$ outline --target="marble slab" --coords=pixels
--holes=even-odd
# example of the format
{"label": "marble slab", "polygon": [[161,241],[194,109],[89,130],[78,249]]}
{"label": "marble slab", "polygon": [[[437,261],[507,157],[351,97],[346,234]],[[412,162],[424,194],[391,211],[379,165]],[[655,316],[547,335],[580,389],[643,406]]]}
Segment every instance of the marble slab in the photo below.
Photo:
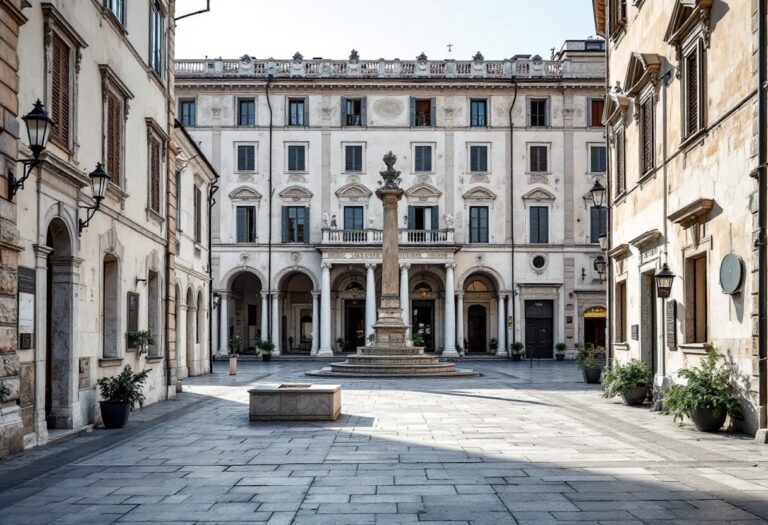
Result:
{"label": "marble slab", "polygon": [[341,385],[322,385],[306,383],[276,383],[274,384],[260,384],[249,390],[250,397],[249,404],[249,419],[253,421],[278,420],[292,421],[299,420],[336,420],[341,412]]}

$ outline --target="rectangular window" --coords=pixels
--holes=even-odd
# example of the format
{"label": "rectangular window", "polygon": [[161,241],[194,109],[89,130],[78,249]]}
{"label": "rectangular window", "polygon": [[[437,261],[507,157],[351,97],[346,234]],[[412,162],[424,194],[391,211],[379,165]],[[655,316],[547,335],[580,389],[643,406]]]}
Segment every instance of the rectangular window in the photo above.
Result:
{"label": "rectangular window", "polygon": [[149,205],[150,209],[156,213],[160,213],[160,184],[162,160],[161,149],[161,142],[153,137],[149,142],[149,159],[150,169],[149,178],[150,182]]}
{"label": "rectangular window", "polygon": [[470,209],[469,221],[470,237],[469,243],[489,243],[489,212],[488,207],[482,206],[472,206]]}
{"label": "rectangular window", "polygon": [[181,223],[181,210],[182,208],[181,203],[182,199],[181,176],[181,171],[176,170],[175,175],[176,199],[176,208],[175,212],[176,220],[176,227],[177,231],[184,231]]}
{"label": "rectangular window", "polygon": [[181,124],[188,127],[196,125],[196,99],[181,99],[179,105],[179,112],[181,119]]}
{"label": "rectangular window", "polygon": [[363,172],[363,163],[362,159],[363,149],[362,145],[347,145],[345,148],[345,172]]}
{"label": "rectangular window", "polygon": [[590,208],[590,242],[598,245],[600,236],[607,233],[607,207],[593,207]]}
{"label": "rectangular window", "polygon": [[199,186],[195,185],[194,188],[194,227],[194,239],[196,243],[202,243],[202,193]]}
{"label": "rectangular window", "polygon": [[255,100],[251,99],[238,99],[238,126],[255,126]]}
{"label": "rectangular window", "polygon": [[473,99],[470,103],[470,114],[471,118],[470,123],[471,127],[485,127],[488,125],[487,114],[487,100],[483,99]]}
{"label": "rectangular window", "polygon": [[344,206],[344,223],[343,225],[345,230],[364,230],[363,207],[361,206]]}
{"label": "rectangular window", "polygon": [[590,127],[602,127],[602,117],[604,110],[604,99],[590,99]]}
{"label": "rectangular window", "polygon": [[256,211],[254,206],[238,206],[236,209],[236,225],[237,243],[252,243],[256,242]]}
{"label": "rectangular window", "polygon": [[284,206],[282,210],[283,214],[283,243],[309,243],[309,208],[297,206]]}
{"label": "rectangular window", "polygon": [[439,215],[438,206],[408,206],[408,230],[435,230],[439,229]]}
{"label": "rectangular window", "polygon": [[50,116],[55,121],[50,133],[50,140],[65,149],[69,151],[70,137],[70,100],[71,86],[70,47],[56,33],[52,31],[51,52],[51,112]]}
{"label": "rectangular window", "polygon": [[432,172],[432,146],[414,146],[414,171],[419,172]]}
{"label": "rectangular window", "polygon": [[640,150],[641,156],[642,175],[650,172],[654,167],[654,148],[655,144],[654,131],[653,97],[651,97],[640,105],[640,111],[641,135],[642,142]]}
{"label": "rectangular window", "polygon": [[590,145],[590,173],[606,173],[606,147],[602,145]]}
{"label": "rectangular window", "polygon": [[164,15],[158,2],[152,1],[150,8],[150,53],[149,62],[152,69],[159,77],[164,78],[163,72],[165,55],[165,44]]}
{"label": "rectangular window", "polygon": [[545,244],[549,242],[548,237],[548,216],[549,208],[545,206],[533,206],[529,208],[530,218],[530,243],[535,244]]}
{"label": "rectangular window", "polygon": [[289,126],[306,126],[305,117],[305,99],[289,99]]}
{"label": "rectangular window", "polygon": [[109,10],[119,22],[123,25],[125,25],[124,6],[124,0],[105,0],[104,3],[105,8]]}
{"label": "rectangular window", "polygon": [[255,171],[255,145],[237,145],[237,171]]}
{"label": "rectangular window", "polygon": [[488,146],[470,146],[470,172],[488,172]]}
{"label": "rectangular window", "polygon": [[306,149],[304,145],[288,145],[288,171],[297,171],[302,172],[306,171],[305,160],[305,153]]}
{"label": "rectangular window", "polygon": [[426,127],[435,126],[435,99],[419,99],[411,98],[411,125],[415,127]]}
{"label": "rectangular window", "polygon": [[625,168],[626,164],[625,157],[625,137],[623,127],[615,134],[616,152],[616,194],[619,195],[623,193],[626,189],[626,181]]}
{"label": "rectangular window", "polygon": [[548,103],[547,99],[531,99],[529,102],[529,126],[534,127],[546,127],[548,124]]}
{"label": "rectangular window", "polygon": [[707,343],[707,325],[708,321],[707,308],[707,265],[706,256],[701,255],[695,258],[686,259],[686,269],[685,290],[687,302],[686,317],[686,338],[688,343]]}
{"label": "rectangular window", "polygon": [[614,34],[626,24],[627,9],[626,0],[609,0],[608,9],[608,16],[609,26],[608,30],[610,35]]}
{"label": "rectangular window", "polygon": [[108,174],[112,183],[119,186],[121,178],[120,179],[122,160],[122,139],[123,129],[122,125],[123,113],[123,105],[121,100],[113,92],[108,92],[106,99],[106,111],[107,115],[106,136],[106,161]]}
{"label": "rectangular window", "polygon": [[534,145],[529,147],[530,159],[530,172],[548,172],[548,146]]}
{"label": "rectangular window", "polygon": [[365,98],[359,99],[350,99],[342,97],[342,126],[365,126],[366,124],[365,120],[366,104]]}
{"label": "rectangular window", "polygon": [[619,282],[616,284],[615,305],[616,314],[615,325],[616,332],[615,339],[616,342],[623,342],[627,340],[627,321],[626,308],[627,310],[626,282]]}
{"label": "rectangular window", "polygon": [[700,61],[699,44],[697,43],[693,51],[686,55],[684,61],[684,93],[685,137],[689,137],[697,132],[702,128],[703,118],[702,112],[703,92],[703,86]]}

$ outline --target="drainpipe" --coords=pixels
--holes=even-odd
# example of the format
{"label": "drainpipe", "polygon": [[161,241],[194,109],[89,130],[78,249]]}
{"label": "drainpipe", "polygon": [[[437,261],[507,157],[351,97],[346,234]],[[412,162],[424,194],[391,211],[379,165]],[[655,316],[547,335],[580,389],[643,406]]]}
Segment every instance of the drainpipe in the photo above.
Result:
{"label": "drainpipe", "polygon": [[[208,198],[208,215],[207,219],[208,227],[207,235],[208,261],[207,270],[209,287],[208,285],[209,305],[213,306],[213,288],[212,265],[212,209],[216,202],[214,197],[219,188],[217,184],[219,180],[219,175],[215,173],[215,177],[209,187]],[[211,307],[209,311],[208,321],[209,329],[208,337],[209,345],[209,350],[210,372],[213,373],[214,355],[213,326],[214,320],[213,308]]]}
{"label": "drainpipe", "polygon": [[[516,342],[516,331],[517,327],[516,318],[516,299],[517,295],[515,277],[515,233],[514,229],[515,225],[514,216],[515,192],[514,173],[514,130],[513,111],[518,95],[518,85],[515,76],[511,76],[511,80],[514,87],[514,93],[512,103],[509,110],[510,144],[510,201],[509,205],[511,209],[511,292],[510,309],[512,320],[512,341],[509,343],[508,358],[512,359],[512,343]],[[462,340],[461,345],[465,344]]]}
{"label": "drainpipe", "polygon": [[767,11],[766,0],[758,0],[758,45],[759,55],[758,78],[758,166],[753,174],[758,180],[758,264],[758,375],[759,386],[758,429],[756,439],[762,442],[768,442],[768,352],[766,347],[768,334],[766,303],[768,299],[768,286],[766,260],[767,253],[766,242],[766,228],[768,228],[768,182],[766,173],[768,158],[768,102],[765,97],[768,84],[767,64],[768,54],[766,47],[768,43],[766,21]]}
{"label": "drainpipe", "polygon": [[[268,107],[269,117],[269,131],[268,174],[268,273],[267,278],[268,296],[269,298],[267,308],[267,339],[272,342],[272,314],[272,292],[271,288],[272,268],[272,226],[273,204],[273,168],[272,164],[273,148],[273,114],[270,97],[270,89],[273,78],[273,74],[268,74],[267,81],[265,87],[265,93]],[[262,327],[262,337],[264,332],[264,327]]]}
{"label": "drainpipe", "polygon": [[[612,193],[613,181],[611,177],[612,156],[608,138],[610,137],[610,124],[606,121],[605,125],[606,149],[606,204],[607,208],[606,217],[607,222],[606,229],[606,251],[605,255],[606,263],[607,282],[606,291],[606,363],[610,365],[613,363],[613,331],[612,318],[613,284],[614,280],[613,271],[613,261],[609,254],[612,247]],[[606,98],[605,105],[608,106],[608,97],[610,90],[610,76],[609,49],[608,40],[604,40],[605,50],[605,88]]]}

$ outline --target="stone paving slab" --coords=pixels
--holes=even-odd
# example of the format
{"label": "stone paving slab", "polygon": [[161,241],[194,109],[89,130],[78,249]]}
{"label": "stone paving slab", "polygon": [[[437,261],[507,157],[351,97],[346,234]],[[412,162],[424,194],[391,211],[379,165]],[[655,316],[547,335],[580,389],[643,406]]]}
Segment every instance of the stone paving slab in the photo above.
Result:
{"label": "stone paving slab", "polygon": [[768,448],[741,434],[701,434],[664,416],[600,397],[600,388],[583,384],[573,363],[472,362],[484,375],[478,378],[429,381],[343,379],[342,416],[335,422],[248,422],[248,388],[261,382],[298,382],[316,363],[279,361],[270,363],[241,363],[236,377],[227,376],[225,363],[217,363],[214,375],[185,380],[185,390],[176,401],[155,404],[133,414],[128,428],[118,431],[98,430],[18,455],[0,464],[0,524],[164,523],[169,524],[257,523],[282,524],[509,524],[768,523]]}

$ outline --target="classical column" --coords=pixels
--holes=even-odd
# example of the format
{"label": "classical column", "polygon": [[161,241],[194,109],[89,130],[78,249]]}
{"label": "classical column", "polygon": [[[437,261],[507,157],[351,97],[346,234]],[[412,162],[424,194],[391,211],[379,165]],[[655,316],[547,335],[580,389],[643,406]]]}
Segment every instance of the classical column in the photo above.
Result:
{"label": "classical column", "polygon": [[446,271],[445,294],[445,322],[444,320],[445,335],[444,340],[445,340],[443,356],[450,358],[460,357],[455,346],[455,322],[454,285],[454,272],[455,264],[449,263],[445,265]]}
{"label": "classical column", "polygon": [[178,306],[178,316],[177,321],[178,329],[176,335],[177,363],[177,378],[183,378],[182,369],[191,365],[187,361],[187,353],[186,351],[188,342],[187,313],[188,306],[185,304]]}
{"label": "classical column", "polygon": [[229,344],[228,346],[229,334],[228,307],[229,295],[225,292],[221,292],[220,309],[220,327],[219,331],[220,339],[220,346],[223,354],[230,354]]}
{"label": "classical column", "polygon": [[[211,337],[212,345],[211,352],[214,354],[220,354],[221,350],[219,347],[220,342],[219,339],[218,324],[218,320],[219,310],[220,306],[215,306],[212,302],[211,316],[212,314],[213,318],[211,325],[212,330]],[[177,303],[179,299],[177,296]],[[177,343],[177,350],[178,348],[178,342]],[[219,296],[219,302],[221,299]]]}
{"label": "classical column", "polygon": [[282,318],[280,310],[281,300],[281,292],[274,292],[272,295],[272,323],[271,340],[275,347],[273,351],[273,355],[280,355],[281,351],[280,346],[280,342],[281,322]]}
{"label": "classical column", "polygon": [[311,353],[314,356],[318,354],[320,334],[320,317],[321,313],[319,307],[320,291],[314,290],[311,292],[312,298],[312,326]]}
{"label": "classical column", "polygon": [[456,317],[456,334],[457,342],[462,348],[461,354],[463,355],[466,351],[466,348],[464,346],[464,321],[463,317],[464,307],[464,291],[460,291],[456,293],[457,304]]}
{"label": "classical column", "polygon": [[410,263],[402,263],[400,266],[400,305],[402,312],[403,322],[409,327],[406,333],[409,340],[411,336],[411,331],[410,326],[411,322],[409,304],[409,273]]}
{"label": "classical column", "polygon": [[498,345],[496,355],[500,357],[507,357],[508,353],[505,342],[506,328],[505,303],[506,294],[499,294],[498,301],[498,310],[497,314],[498,320],[497,339]]}
{"label": "classical column", "polygon": [[318,357],[329,357],[333,356],[333,352],[331,340],[331,300],[330,277],[330,272],[332,265],[328,263],[321,263],[321,312],[320,347],[318,353]]}
{"label": "classical column", "polygon": [[370,345],[369,336],[374,334],[374,330],[373,326],[376,321],[375,271],[376,265],[375,263],[368,263],[365,265],[367,270],[366,277],[366,288],[365,311],[365,346]]}
{"label": "classical column", "polygon": [[38,446],[47,443],[48,433],[46,418],[46,383],[44,379],[46,375],[47,323],[45,317],[42,313],[47,311],[47,275],[48,267],[47,258],[53,252],[52,248],[44,245],[34,244],[33,247],[35,252],[36,292],[35,305],[39,314],[35,316],[35,377],[39,379],[34,382],[35,395],[34,408],[34,427]]}
{"label": "classical column", "polygon": [[265,340],[268,338],[269,315],[268,312],[269,305],[268,302],[269,294],[265,291],[261,291],[261,312],[260,335],[260,339]]}

